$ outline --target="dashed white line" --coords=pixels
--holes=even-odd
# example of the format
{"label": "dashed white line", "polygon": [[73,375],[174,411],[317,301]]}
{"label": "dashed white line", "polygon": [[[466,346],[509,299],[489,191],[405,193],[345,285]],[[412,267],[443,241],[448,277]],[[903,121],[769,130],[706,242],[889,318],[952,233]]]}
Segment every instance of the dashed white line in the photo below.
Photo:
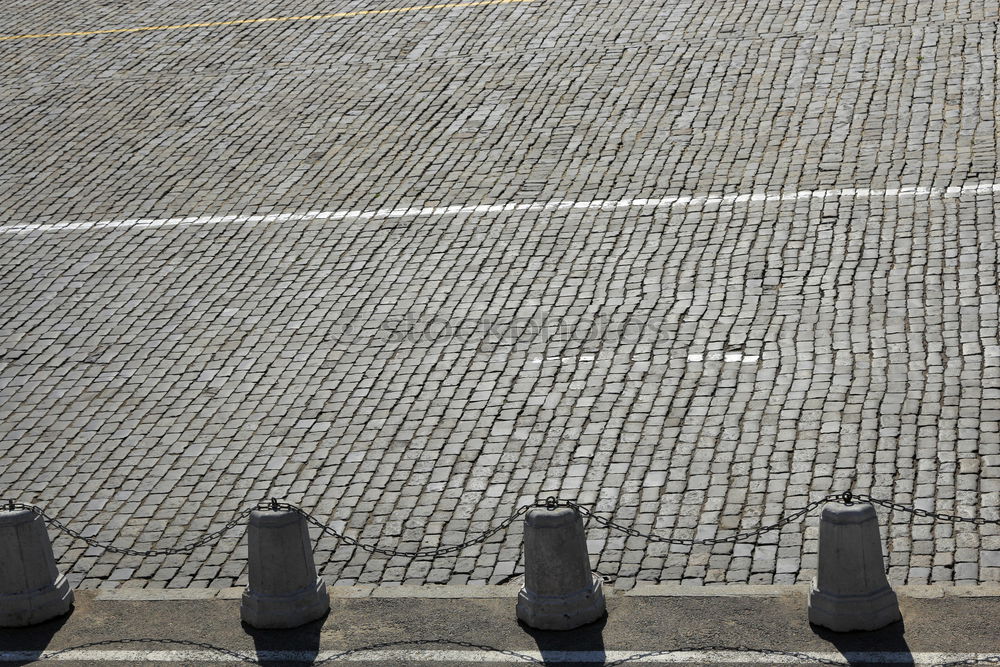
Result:
{"label": "dashed white line", "polygon": [[540,364],[544,362],[557,362],[566,363],[579,361],[582,362],[591,362],[596,359],[596,355],[564,356],[559,356],[558,355],[545,357],[537,356],[529,360],[529,363],[536,364]]}
{"label": "dashed white line", "polygon": [[967,194],[982,195],[1000,193],[1000,183],[978,183],[944,188],[922,187],[908,187],[888,189],[854,188],[767,193],[756,193],[716,196],[680,196],[660,198],[641,198],[613,200],[573,201],[556,200],[545,202],[521,203],[512,202],[486,205],[457,205],[441,207],[417,207],[373,210],[321,211],[259,215],[226,215],[183,217],[158,219],[136,218],[114,220],[11,224],[0,225],[0,233],[57,232],[128,228],[151,228],[228,223],[249,224],[269,224],[283,222],[364,220],[416,217],[432,217],[463,214],[483,214],[518,211],[595,210],[613,210],[627,208],[684,208],[707,205],[778,202],[811,199],[862,198],[952,198]]}

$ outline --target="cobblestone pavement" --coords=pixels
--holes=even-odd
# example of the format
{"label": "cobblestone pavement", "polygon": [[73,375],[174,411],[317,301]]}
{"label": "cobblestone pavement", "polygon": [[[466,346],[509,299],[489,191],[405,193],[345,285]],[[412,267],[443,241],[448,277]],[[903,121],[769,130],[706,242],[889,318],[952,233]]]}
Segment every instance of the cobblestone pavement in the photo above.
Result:
{"label": "cobblestone pavement", "polygon": [[[535,1],[141,32],[0,40],[0,405],[3,496],[39,505],[89,536],[140,549],[191,541],[260,499],[277,495],[362,539],[400,549],[460,542],[540,494],[575,498],[628,525],[677,537],[723,536],[776,520],[813,499],[848,488],[924,508],[996,519],[1000,505],[1000,355],[997,278],[997,4],[983,0]],[[748,543],[682,548],[590,529],[596,565],[623,589],[642,581],[785,583],[807,580],[815,567],[816,515]],[[0,35],[10,36],[406,8],[406,0],[167,2],[16,0],[0,7]],[[892,582],[909,583],[1000,581],[1000,533],[996,526],[938,523],[880,509]],[[236,531],[190,556],[124,557],[58,537],[60,566],[81,586],[218,587],[245,582],[245,547]],[[519,526],[484,544],[432,561],[377,557],[323,538],[316,559],[331,583],[498,583],[519,573]],[[378,210],[446,207],[417,214]]]}

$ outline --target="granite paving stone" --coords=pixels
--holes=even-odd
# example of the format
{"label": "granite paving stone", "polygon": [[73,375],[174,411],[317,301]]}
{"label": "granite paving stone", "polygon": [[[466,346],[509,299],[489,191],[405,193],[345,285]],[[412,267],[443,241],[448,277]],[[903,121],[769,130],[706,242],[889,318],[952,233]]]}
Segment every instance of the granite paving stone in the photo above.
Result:
{"label": "granite paving stone", "polygon": [[[931,511],[1000,520],[1000,293],[998,289],[998,4],[981,0],[827,0],[815,2],[529,0],[427,10],[401,0],[152,0],[141,3],[22,0],[0,7],[0,485],[1,498],[33,503],[86,536],[120,548],[160,549],[196,541],[247,507],[272,497],[299,504],[319,520],[367,544],[403,550],[461,544],[540,496],[571,498],[624,525],[674,539],[722,538],[770,524],[828,494],[848,489]],[[781,528],[735,544],[667,545],[586,522],[593,566],[621,591],[642,582],[788,584],[808,581],[816,571],[816,511]],[[524,572],[518,523],[487,540],[431,561],[375,554],[314,531],[317,566],[330,584],[497,584]],[[888,578],[898,585],[1000,581],[999,526],[938,522],[879,507]],[[55,535],[56,558],[75,586],[172,588],[244,586],[247,548],[237,530],[187,555],[128,556]],[[49,37],[37,35],[335,14],[348,16]]]}

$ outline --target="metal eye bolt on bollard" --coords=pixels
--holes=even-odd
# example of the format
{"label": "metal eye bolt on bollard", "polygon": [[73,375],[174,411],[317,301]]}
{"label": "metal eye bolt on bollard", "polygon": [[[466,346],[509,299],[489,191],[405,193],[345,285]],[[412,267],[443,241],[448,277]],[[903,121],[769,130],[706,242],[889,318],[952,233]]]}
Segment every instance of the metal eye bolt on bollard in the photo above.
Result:
{"label": "metal eye bolt on bollard", "polygon": [[809,622],[840,632],[859,630],[875,630],[902,619],[897,598],[885,575],[878,523],[873,504],[867,503],[851,502],[851,493],[844,493],[843,502],[828,502],[821,512],[817,574],[812,583],[809,599],[808,614]]}
{"label": "metal eye bolt on bollard", "polygon": [[0,627],[21,627],[37,624],[67,613],[72,608],[74,599],[73,592],[65,576],[58,572],[44,519],[29,509],[17,508],[11,503],[0,509]]}
{"label": "metal eye bolt on bollard", "polygon": [[248,530],[249,558],[249,583],[242,597],[241,618],[248,625],[262,629],[279,629],[296,627],[322,617],[329,609],[329,596],[325,582],[317,577],[310,538],[305,517],[295,510],[282,507],[273,499],[269,509],[251,511]]}
{"label": "metal eye bolt on bollard", "polygon": [[525,582],[519,594],[516,609],[517,617],[530,627],[545,630],[569,630],[597,620],[605,615],[606,609],[601,578],[591,571],[582,519],[575,508],[557,506],[554,499],[549,499],[544,507],[534,507],[526,513],[524,525]]}

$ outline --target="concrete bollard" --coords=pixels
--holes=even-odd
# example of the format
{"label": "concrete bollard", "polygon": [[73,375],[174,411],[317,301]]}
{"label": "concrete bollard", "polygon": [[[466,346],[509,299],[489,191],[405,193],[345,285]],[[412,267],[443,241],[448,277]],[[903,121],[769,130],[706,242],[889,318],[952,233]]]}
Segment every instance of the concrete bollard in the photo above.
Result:
{"label": "concrete bollard", "polygon": [[290,628],[299,626],[322,617],[329,609],[329,596],[325,582],[317,576],[305,517],[293,510],[256,510],[251,513],[248,527],[249,583],[242,596],[241,617],[244,622],[256,628],[267,629]]}
{"label": "concrete bollard", "polygon": [[825,505],[821,514],[817,574],[812,583],[809,600],[808,617],[811,623],[840,632],[878,629],[901,619],[897,597],[889,585],[884,568],[880,534],[874,507],[869,503],[844,504],[832,502]]}
{"label": "concrete bollard", "polygon": [[73,592],[65,576],[58,572],[48,534],[42,517],[27,509],[0,510],[0,627],[19,627],[37,624],[69,612],[74,602]]}
{"label": "concrete bollard", "polygon": [[607,612],[601,578],[591,572],[582,520],[575,508],[559,507],[554,509],[532,508],[526,515],[524,522],[525,581],[519,594],[516,609],[517,618],[533,628],[545,630],[569,630],[599,619]]}

